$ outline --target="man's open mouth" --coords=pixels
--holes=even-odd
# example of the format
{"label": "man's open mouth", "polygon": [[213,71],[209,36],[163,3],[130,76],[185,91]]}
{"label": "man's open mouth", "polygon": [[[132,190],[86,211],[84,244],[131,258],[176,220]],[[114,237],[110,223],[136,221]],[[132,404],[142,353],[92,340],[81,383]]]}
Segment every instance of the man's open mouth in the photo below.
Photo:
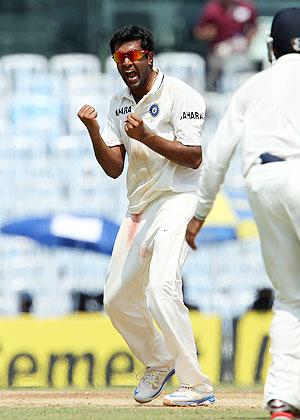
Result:
{"label": "man's open mouth", "polygon": [[127,80],[131,83],[135,83],[138,79],[138,76],[136,71],[132,70],[133,71],[129,71],[125,73],[126,75]]}

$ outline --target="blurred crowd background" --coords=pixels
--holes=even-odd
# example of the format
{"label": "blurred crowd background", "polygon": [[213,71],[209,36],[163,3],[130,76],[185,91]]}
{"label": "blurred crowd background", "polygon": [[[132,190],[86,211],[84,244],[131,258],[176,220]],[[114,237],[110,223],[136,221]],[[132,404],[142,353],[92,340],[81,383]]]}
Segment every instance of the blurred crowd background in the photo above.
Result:
{"label": "blurred crowd background", "polygon": [[[105,126],[107,109],[111,95],[124,85],[109,54],[108,42],[113,32],[122,25],[139,24],[152,30],[156,43],[155,64],[168,74],[181,78],[203,94],[207,104],[207,113],[203,137],[204,151],[233,93],[250,76],[268,66],[265,40],[274,13],[283,7],[299,6],[299,0],[257,0],[252,2],[255,17],[245,32],[250,35],[245,43],[237,36],[221,39],[217,49],[213,39],[215,24],[203,30],[206,2],[199,0],[34,0],[0,1],[0,198],[0,222],[3,233],[7,225],[22,221],[23,230],[18,231],[18,225],[12,225],[11,233],[24,235],[0,234],[0,316],[16,315],[22,312],[30,312],[40,317],[57,317],[76,311],[102,311],[102,293],[109,256],[99,248],[88,250],[85,241],[98,243],[103,240],[103,226],[109,219],[114,227],[119,224],[126,209],[125,177],[115,180],[108,178],[96,162],[87,134],[76,113],[85,102],[94,105],[98,111],[101,128]],[[229,172],[214,211],[200,236],[199,251],[190,254],[184,270],[184,292],[186,304],[207,314],[218,314],[225,322],[237,318],[251,308],[269,310],[272,304],[272,292],[262,264],[258,239],[246,197],[238,152]],[[208,61],[213,53],[218,55],[219,73],[213,84],[208,81],[213,64]],[[63,245],[45,238],[45,228],[53,235],[70,237]],[[243,24],[250,16],[242,3],[236,18]],[[112,240],[115,230],[106,225],[105,235]]]}

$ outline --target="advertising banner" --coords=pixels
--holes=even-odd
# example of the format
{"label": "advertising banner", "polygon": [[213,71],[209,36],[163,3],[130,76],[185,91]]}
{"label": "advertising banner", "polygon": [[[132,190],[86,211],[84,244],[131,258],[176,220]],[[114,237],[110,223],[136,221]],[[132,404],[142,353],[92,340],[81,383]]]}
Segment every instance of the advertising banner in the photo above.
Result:
{"label": "advertising banner", "polygon": [[[135,385],[137,381],[136,377],[139,372],[143,372],[144,368],[132,355],[123,339],[113,327],[106,315],[102,314],[81,314],[55,319],[40,319],[29,316],[24,316],[16,318],[0,318],[0,388],[33,387],[45,388],[50,387],[61,389],[71,387],[82,389],[92,387],[120,385]],[[238,322],[235,357],[235,376],[238,383],[246,385],[250,385],[264,378],[268,360],[268,341],[267,336],[271,319],[271,314],[264,315],[249,313]],[[192,312],[191,317],[199,359],[204,372],[217,384],[220,377],[222,346],[222,321],[216,316],[208,316],[198,312]]]}

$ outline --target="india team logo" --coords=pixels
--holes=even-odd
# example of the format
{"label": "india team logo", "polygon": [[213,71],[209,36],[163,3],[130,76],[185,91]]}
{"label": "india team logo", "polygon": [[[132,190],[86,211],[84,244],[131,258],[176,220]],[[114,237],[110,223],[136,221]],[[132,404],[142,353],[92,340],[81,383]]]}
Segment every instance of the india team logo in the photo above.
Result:
{"label": "india team logo", "polygon": [[149,111],[152,117],[156,117],[159,113],[159,108],[158,104],[155,103],[150,106]]}

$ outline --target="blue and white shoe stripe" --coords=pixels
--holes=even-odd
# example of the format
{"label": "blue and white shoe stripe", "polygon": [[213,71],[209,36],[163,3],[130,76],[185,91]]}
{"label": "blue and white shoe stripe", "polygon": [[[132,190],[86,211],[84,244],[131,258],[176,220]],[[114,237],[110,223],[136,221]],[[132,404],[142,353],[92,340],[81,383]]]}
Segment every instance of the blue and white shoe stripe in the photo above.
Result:
{"label": "blue and white shoe stripe", "polygon": [[190,395],[189,394],[183,395],[183,391],[175,391],[175,392],[164,397],[163,402],[164,405],[171,406],[179,406],[183,407],[188,406],[194,407],[199,406],[206,406],[214,404],[216,400],[214,394],[212,394],[206,395],[201,397],[203,398],[197,398],[195,395],[194,398]]}
{"label": "blue and white shoe stripe", "polygon": [[[213,395],[209,395],[209,396],[199,399],[185,401],[181,400],[181,401],[176,400],[176,404],[174,400],[174,403],[178,406],[186,406],[207,405],[214,404],[216,400],[215,396]],[[175,394],[170,394],[170,397],[172,397],[176,398],[177,395],[174,393]]]}

